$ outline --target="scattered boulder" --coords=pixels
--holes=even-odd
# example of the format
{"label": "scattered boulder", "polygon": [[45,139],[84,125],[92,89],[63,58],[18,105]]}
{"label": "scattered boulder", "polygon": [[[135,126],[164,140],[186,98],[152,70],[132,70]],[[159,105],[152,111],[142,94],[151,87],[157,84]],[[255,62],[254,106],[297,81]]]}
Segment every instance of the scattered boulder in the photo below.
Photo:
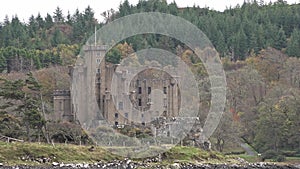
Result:
{"label": "scattered boulder", "polygon": [[0,168],[9,169],[42,169],[61,168],[65,169],[80,168],[80,169],[87,168],[93,169],[102,168],[112,168],[125,169],[148,168],[159,169],[163,168],[172,169],[194,169],[198,168],[207,169],[299,169],[299,167],[291,165],[280,165],[268,163],[262,163],[264,162],[259,163],[237,164],[197,164],[182,162],[175,162],[172,164],[166,165],[168,164],[154,163],[148,163],[132,161],[128,159],[124,159],[126,160],[114,160],[110,162],[102,162],[102,161],[92,164],[83,163],[75,164],[70,163],[68,164],[60,163],[56,162],[52,162],[52,166],[1,166],[0,164]]}
{"label": "scattered boulder", "polygon": [[93,146],[91,146],[88,150],[91,152],[95,151],[95,147]]}
{"label": "scattered boulder", "polygon": [[180,164],[176,163],[175,163],[171,165],[171,169],[180,169]]}
{"label": "scattered boulder", "polygon": [[53,161],[52,166],[59,166],[59,163],[55,162],[54,163]]}

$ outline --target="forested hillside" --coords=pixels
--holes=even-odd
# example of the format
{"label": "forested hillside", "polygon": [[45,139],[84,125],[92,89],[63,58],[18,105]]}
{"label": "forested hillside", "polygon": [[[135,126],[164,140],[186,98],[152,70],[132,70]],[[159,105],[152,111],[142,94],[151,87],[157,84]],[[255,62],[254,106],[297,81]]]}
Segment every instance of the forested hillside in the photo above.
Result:
{"label": "forested hillside", "polygon": [[[7,68],[7,61],[20,62],[21,58],[29,60],[31,67],[37,69],[51,65],[63,65],[71,63],[62,61],[65,57],[70,58],[79,53],[80,47],[94,31],[95,25],[98,29],[103,25],[117,18],[134,13],[140,12],[157,11],[171,14],[183,17],[199,27],[209,38],[222,56],[229,56],[236,60],[243,60],[252,52],[257,54],[262,49],[270,47],[283,51],[290,56],[296,56],[300,57],[299,41],[300,37],[300,4],[289,5],[282,0],[272,3],[261,1],[246,2],[240,6],[233,7],[221,12],[199,7],[181,8],[179,9],[175,3],[168,4],[163,0],[154,0],[146,1],[142,0],[135,6],[130,5],[127,1],[119,5],[119,11],[109,10],[101,14],[106,18],[104,23],[101,23],[95,19],[93,8],[88,7],[82,12],[78,10],[73,14],[63,16],[62,11],[59,7],[51,14],[43,17],[39,14],[33,15],[29,18],[28,23],[21,22],[17,16],[10,18],[6,17],[0,26],[0,72]],[[138,50],[150,46],[175,49],[178,44],[166,39],[166,37],[149,35],[137,36],[128,39],[127,42],[132,45],[134,50]]]}
{"label": "forested hillside", "polygon": [[[110,10],[103,13],[105,21],[101,23],[95,19],[93,8],[88,7],[83,11],[78,10],[73,14],[64,15],[59,7],[52,13],[44,17],[38,14],[30,17],[28,22],[21,22],[17,16],[5,19],[0,25],[0,134],[35,141],[39,139],[45,140],[54,139],[62,142],[66,141],[78,143],[87,139],[85,133],[71,124],[52,125],[45,121],[43,113],[51,113],[51,93],[55,88],[67,89],[69,84],[66,79],[67,73],[66,66],[74,64],[81,47],[94,32],[95,26],[98,30],[104,25],[120,17],[139,12],[157,11],[172,14],[185,18],[200,28],[209,38],[221,56],[226,73],[228,90],[225,114],[212,140],[213,148],[222,151],[230,149],[233,144],[238,145],[242,140],[252,145],[257,151],[262,152],[275,151],[273,154],[294,155],[300,154],[300,59],[300,4],[289,5],[282,0],[272,3],[255,0],[227,9],[223,12],[198,7],[178,8],[175,2],[168,4],[163,0],[140,0],[138,4],[133,6],[126,0],[119,7],[118,11]],[[208,111],[210,102],[209,86],[209,80],[201,62],[193,59],[193,52],[178,41],[161,35],[145,35],[131,37],[123,41],[108,52],[106,58],[109,62],[118,63],[122,57],[133,52],[150,47],[156,47],[171,51],[181,57],[199,77],[202,111]],[[55,70],[61,71],[55,74]],[[11,106],[17,103],[16,107]]]}

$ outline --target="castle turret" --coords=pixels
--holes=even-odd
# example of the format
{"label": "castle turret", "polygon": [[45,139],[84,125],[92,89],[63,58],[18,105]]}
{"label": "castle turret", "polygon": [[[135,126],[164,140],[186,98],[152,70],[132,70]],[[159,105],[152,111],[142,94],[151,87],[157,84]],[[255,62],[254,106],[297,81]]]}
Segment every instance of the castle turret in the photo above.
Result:
{"label": "castle turret", "polygon": [[71,106],[71,95],[69,90],[55,90],[53,94],[54,109],[55,115],[54,113],[54,117],[52,117],[52,120],[57,121],[66,121],[73,122],[74,120],[74,115]]}

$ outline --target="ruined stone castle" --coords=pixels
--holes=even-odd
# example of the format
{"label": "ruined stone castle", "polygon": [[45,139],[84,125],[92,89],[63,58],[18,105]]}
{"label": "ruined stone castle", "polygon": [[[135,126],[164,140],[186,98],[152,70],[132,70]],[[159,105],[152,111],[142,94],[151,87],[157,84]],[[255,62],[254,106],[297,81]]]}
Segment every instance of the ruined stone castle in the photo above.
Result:
{"label": "ruined stone castle", "polygon": [[[103,59],[107,49],[106,46],[84,46],[83,50],[84,58],[79,58],[79,62],[71,70],[72,84],[71,91],[54,91],[54,111],[56,115],[54,120],[62,121],[79,122],[83,128],[88,130],[92,128],[96,129],[98,126],[102,126],[103,122],[111,126],[122,128],[127,125],[132,125],[145,126],[151,128],[152,133],[155,137],[160,136],[167,137],[171,140],[186,134],[187,138],[195,145],[200,146],[207,142],[207,138],[203,137],[199,119],[197,116],[180,116],[180,109],[183,103],[181,99],[181,93],[178,82],[178,76],[175,76],[154,67],[150,67],[146,69],[137,71],[122,68],[118,69],[119,65],[108,63]],[[193,129],[189,128],[193,125]],[[192,100],[185,100],[189,102]]]}
{"label": "ruined stone castle", "polygon": [[[79,117],[85,112],[88,117],[93,118],[95,122],[105,120],[110,124],[118,126],[134,124],[149,125],[151,121],[158,117],[171,118],[177,117],[180,109],[180,92],[176,79],[167,73],[157,69],[151,68],[141,71],[128,82],[128,77],[132,76],[131,70],[117,70],[118,65],[105,62],[105,58],[101,61],[107,49],[103,46],[84,46],[84,61],[74,67],[72,71],[73,81],[76,85],[72,86],[76,93],[68,91],[54,91],[53,97],[54,101],[54,111],[57,115],[55,120],[66,121],[75,121],[79,118],[83,119],[86,117]],[[113,75],[115,75],[115,80],[118,84],[115,89],[112,89]],[[94,87],[88,87],[90,83],[95,83]],[[116,90],[117,96],[112,94],[112,90]],[[80,106],[76,105],[78,103],[86,103]],[[130,92],[125,92],[127,88]],[[96,105],[92,103],[97,103]]]}

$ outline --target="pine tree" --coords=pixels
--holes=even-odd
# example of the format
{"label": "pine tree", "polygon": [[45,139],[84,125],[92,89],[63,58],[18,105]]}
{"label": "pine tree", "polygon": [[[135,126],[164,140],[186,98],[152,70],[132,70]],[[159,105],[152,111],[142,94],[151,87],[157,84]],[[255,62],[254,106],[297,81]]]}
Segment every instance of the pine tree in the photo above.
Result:
{"label": "pine tree", "polygon": [[48,29],[52,27],[53,25],[53,20],[51,15],[47,13],[47,15],[45,19],[45,25],[46,29]]}
{"label": "pine tree", "polygon": [[265,48],[266,43],[265,36],[264,32],[263,27],[262,25],[259,25],[256,33],[257,41],[257,50],[259,51],[263,48]]}
{"label": "pine tree", "polygon": [[121,60],[121,52],[116,48],[112,48],[106,55],[105,59],[107,60],[105,61],[115,64],[119,64]]}
{"label": "pine tree", "polygon": [[125,16],[130,14],[130,8],[131,8],[128,0],[125,0],[121,5],[120,3],[119,9],[119,13],[120,17]]}
{"label": "pine tree", "polygon": [[56,47],[56,46],[65,42],[65,39],[61,31],[57,28],[56,28],[53,34],[52,41],[51,39],[52,46]]}
{"label": "pine tree", "polygon": [[[249,48],[250,52],[252,50],[257,50],[257,39],[255,35],[253,34],[251,34],[249,40]],[[259,51],[254,51],[257,52]]]}
{"label": "pine tree", "polygon": [[39,12],[37,16],[35,19],[39,29],[43,29],[45,26],[45,22],[41,16]]}
{"label": "pine tree", "polygon": [[235,53],[237,57],[241,60],[245,59],[245,57],[248,51],[248,48],[247,37],[243,30],[244,29],[240,29],[240,30],[237,35],[236,38],[236,48],[235,46],[236,53]]}
{"label": "pine tree", "polygon": [[3,55],[3,53],[0,49],[0,73],[2,73],[6,68],[6,59]]}
{"label": "pine tree", "polygon": [[273,47],[276,49],[280,50],[287,47],[287,41],[285,33],[282,27],[281,27],[278,32],[275,38]]}
{"label": "pine tree", "polygon": [[225,55],[227,52],[227,47],[225,41],[225,39],[222,32],[220,31],[218,31],[217,37],[216,48],[220,55],[221,56],[225,56]]}
{"label": "pine tree", "polygon": [[26,30],[27,29],[25,23],[20,22],[19,18],[16,16],[12,18],[11,25],[12,34],[11,45],[14,46],[21,48],[22,47],[27,47],[28,41],[29,41],[29,37]]}
{"label": "pine tree", "polygon": [[70,13],[69,10],[66,18],[67,18],[66,24],[67,23],[70,25],[72,25],[73,21]]}
{"label": "pine tree", "polygon": [[76,9],[75,14],[72,16],[73,20],[72,26],[73,28],[73,32],[71,40],[74,43],[82,43],[82,41],[84,37],[85,28],[83,27],[85,27],[85,23],[84,18],[82,14],[83,13],[80,13],[78,9]]}
{"label": "pine tree", "polygon": [[300,57],[300,31],[298,29],[294,29],[293,33],[292,34],[289,43],[288,41],[287,49],[287,53],[289,56],[293,56]]}
{"label": "pine tree", "polygon": [[53,15],[54,21],[56,23],[63,23],[64,21],[64,19],[62,11],[59,7],[57,7],[54,13],[54,17]]}
{"label": "pine tree", "polygon": [[11,23],[7,15],[6,14],[2,30],[1,32],[2,34],[1,39],[3,48],[4,47],[11,46],[12,34]]}
{"label": "pine tree", "polygon": [[28,27],[29,31],[29,35],[31,38],[35,37],[35,35],[38,29],[38,24],[37,24],[35,19],[33,15],[29,18],[29,23]]}
{"label": "pine tree", "polygon": [[177,16],[178,14],[178,7],[175,1],[171,2],[173,3],[170,3],[168,7],[170,8],[168,9],[170,14]]}
{"label": "pine tree", "polygon": [[87,32],[91,32],[89,33],[93,32],[96,25],[96,19],[94,17],[94,13],[90,6],[88,6],[85,10],[83,15],[85,26],[84,31]]}

